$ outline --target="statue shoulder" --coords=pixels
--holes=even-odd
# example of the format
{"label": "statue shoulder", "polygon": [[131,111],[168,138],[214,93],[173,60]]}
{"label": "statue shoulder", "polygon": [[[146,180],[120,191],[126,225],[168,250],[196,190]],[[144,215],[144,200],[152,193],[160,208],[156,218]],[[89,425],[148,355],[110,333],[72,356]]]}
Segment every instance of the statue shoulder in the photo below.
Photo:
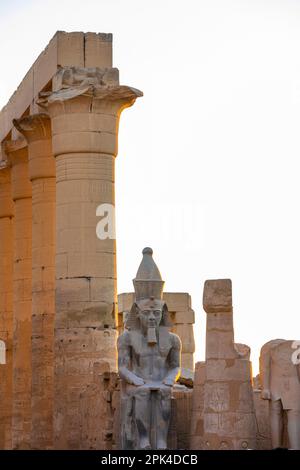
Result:
{"label": "statue shoulder", "polygon": [[124,331],[118,338],[117,342],[118,348],[121,347],[127,347],[131,345],[131,332],[128,330],[124,330]]}
{"label": "statue shoulder", "polygon": [[180,350],[181,348],[181,341],[178,335],[175,334],[170,332],[169,334],[170,334],[171,343],[173,348],[178,349]]}

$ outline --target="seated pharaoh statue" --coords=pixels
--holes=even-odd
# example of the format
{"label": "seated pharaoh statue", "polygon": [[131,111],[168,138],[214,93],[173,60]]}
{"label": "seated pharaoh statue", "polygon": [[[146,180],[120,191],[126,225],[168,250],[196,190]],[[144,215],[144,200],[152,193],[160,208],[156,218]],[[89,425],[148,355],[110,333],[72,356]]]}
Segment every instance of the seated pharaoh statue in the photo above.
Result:
{"label": "seated pharaoh statue", "polygon": [[152,257],[153,252],[151,248],[144,248],[143,253],[143,258],[133,283],[135,291],[135,301],[127,318],[125,330],[118,340],[118,364],[121,381],[121,437],[123,449],[166,449],[171,412],[171,396],[172,386],[180,374],[180,359],[181,343],[179,337],[169,331],[171,325],[167,307],[162,298],[164,282]]}

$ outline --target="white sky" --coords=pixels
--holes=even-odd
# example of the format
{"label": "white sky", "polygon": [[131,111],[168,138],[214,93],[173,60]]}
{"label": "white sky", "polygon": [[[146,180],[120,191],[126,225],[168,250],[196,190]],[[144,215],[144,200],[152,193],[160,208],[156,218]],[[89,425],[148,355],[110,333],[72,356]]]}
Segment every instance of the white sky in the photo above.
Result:
{"label": "white sky", "polygon": [[33,62],[57,30],[111,32],[114,36],[114,65],[120,69],[121,83],[141,89],[145,93],[130,110],[125,110],[121,118],[116,175],[118,266],[118,292],[132,291],[132,281],[141,259],[141,250],[145,245],[154,248],[154,257],[166,282],[165,290],[191,293],[197,319],[195,334],[197,341],[196,359],[204,359],[205,315],[202,309],[202,292],[205,279],[232,278],[233,284],[235,339],[252,347],[253,372],[257,373],[259,349],[266,341],[280,337],[291,339],[300,339],[300,234],[299,211],[300,189],[299,178],[300,140],[300,0],[184,0],[71,0],[0,0],[0,108],[6,103]]}

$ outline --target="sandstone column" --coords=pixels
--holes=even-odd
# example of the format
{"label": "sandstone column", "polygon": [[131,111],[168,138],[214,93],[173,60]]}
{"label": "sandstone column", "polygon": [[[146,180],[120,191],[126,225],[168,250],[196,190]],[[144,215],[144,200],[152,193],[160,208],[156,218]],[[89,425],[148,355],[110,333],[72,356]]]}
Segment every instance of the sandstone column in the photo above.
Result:
{"label": "sandstone column", "polygon": [[0,340],[5,342],[5,364],[0,364],[0,449],[11,449],[11,443],[12,398],[12,358],[13,336],[13,302],[12,300],[13,292],[13,202],[11,192],[11,171],[9,167],[0,168]]}
{"label": "sandstone column", "polygon": [[[53,81],[53,92],[41,94],[40,105],[47,108],[51,116],[53,153],[56,160],[56,297],[54,433],[55,448],[81,448],[80,427],[83,419],[80,415],[80,397],[93,379],[93,364],[100,360],[107,360],[112,370],[116,370],[116,301],[116,248],[113,236],[114,214],[114,161],[117,154],[117,137],[120,113],[125,108],[132,105],[141,92],[128,87],[119,85],[117,69],[81,68],[61,68]],[[101,215],[107,216],[109,223],[96,233],[96,227]],[[102,229],[107,230],[108,239]]]}
{"label": "sandstone column", "polygon": [[12,165],[12,195],[14,202],[14,257],[13,280],[13,387],[12,446],[16,449],[26,449],[30,447],[31,418],[31,300],[31,263],[32,241],[32,209],[31,186],[28,173],[28,160],[27,149],[23,142],[15,141],[6,142],[5,150]]}
{"label": "sandstone column", "polygon": [[25,137],[28,144],[29,170],[29,176],[32,183],[32,345],[32,395],[31,399],[32,411],[31,448],[36,449],[51,449],[53,445],[53,378],[54,368],[53,363],[55,300],[55,192],[56,188],[55,173],[55,160],[52,153],[51,126],[50,118],[44,114],[37,114],[14,121],[14,125]]}
{"label": "sandstone column", "polygon": [[[209,450],[222,449],[256,449],[256,427],[251,378],[251,364],[249,360],[250,350],[247,346],[234,344],[233,316],[232,303],[232,289],[230,280],[224,280],[210,280],[205,282],[203,297],[203,305],[207,315],[206,348],[205,380],[204,393],[204,421],[203,438],[204,448]],[[201,443],[201,434],[199,438]]]}

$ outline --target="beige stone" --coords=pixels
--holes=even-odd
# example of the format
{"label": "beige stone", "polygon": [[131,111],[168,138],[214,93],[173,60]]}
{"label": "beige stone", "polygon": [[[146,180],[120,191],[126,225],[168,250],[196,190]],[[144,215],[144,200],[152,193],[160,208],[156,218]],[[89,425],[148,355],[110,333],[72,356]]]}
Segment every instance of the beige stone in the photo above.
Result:
{"label": "beige stone", "polygon": [[13,292],[13,237],[14,211],[11,190],[11,172],[10,168],[5,168],[0,171],[0,340],[4,342],[5,348],[5,364],[0,364],[0,422],[2,422],[0,436],[0,449],[11,449],[12,397],[12,385],[13,363],[12,352],[13,346],[13,300],[12,296]]}
{"label": "beige stone", "polygon": [[194,336],[193,325],[191,324],[176,324],[174,329],[173,331],[180,337],[182,344],[182,353],[194,353],[195,351],[195,345]]}
{"label": "beige stone", "polygon": [[270,401],[270,423],[272,447],[277,448],[283,446],[284,415],[286,414],[287,422],[288,447],[295,450],[300,450],[300,386],[299,341],[277,339],[267,343],[262,347],[260,357],[260,372],[262,388],[261,395],[262,399]]}
{"label": "beige stone", "polygon": [[[115,335],[117,326],[115,238],[100,239],[96,231],[98,221],[97,208],[102,204],[114,205],[114,159],[117,154],[117,138],[119,117],[122,110],[132,104],[141,93],[136,90],[118,85],[118,69],[106,69],[95,68],[96,63],[93,68],[81,67],[61,68],[53,80],[53,91],[40,94],[40,105],[47,109],[51,117],[53,154],[56,162],[56,315],[56,340],[54,420],[55,432],[55,447],[62,448],[64,441],[63,431],[60,427],[61,415],[59,411],[63,406],[63,416],[68,416],[70,403],[66,394],[59,396],[62,385],[65,381],[64,374],[69,373],[82,383],[81,390],[91,382],[91,376],[86,374],[84,361],[77,361],[75,369],[71,369],[72,365],[68,360],[68,372],[61,370],[60,363],[66,352],[64,348],[58,348],[58,338],[69,337],[70,329],[78,328],[78,339],[88,332],[95,341],[98,334],[96,328],[104,328],[105,335]],[[111,38],[89,36],[87,48],[88,60],[92,60],[93,56],[99,48],[107,51],[102,63],[107,66],[109,44],[99,46],[98,39],[104,41]],[[114,342],[108,342],[105,348],[101,350],[101,360],[116,360],[116,348]],[[82,353],[87,359],[93,349],[93,341],[88,341]],[[75,408],[79,406],[79,387],[72,395]],[[75,440],[70,439],[67,444],[68,448],[73,448]]]}
{"label": "beige stone", "polygon": [[201,448],[214,450],[221,449],[256,449],[257,429],[253,398],[251,364],[249,360],[250,350],[248,346],[234,343],[231,280],[214,280],[204,282],[203,305],[207,314],[206,353],[203,416],[203,433],[193,442]]}
{"label": "beige stone", "polygon": [[232,285],[230,279],[223,279],[221,280],[209,280],[205,282],[203,294],[203,306],[204,310],[208,313],[227,312],[232,312]]}
{"label": "beige stone", "polygon": [[[32,331],[31,300],[31,276],[32,215],[31,185],[28,170],[28,156],[26,147],[20,147],[13,143],[5,147],[12,166],[11,172],[12,190],[12,197],[14,201],[14,257],[13,280],[14,284],[13,307],[13,329],[14,333],[13,342],[13,404],[12,427],[12,447],[18,449],[28,449],[30,445],[31,423],[31,338]],[[22,290],[17,288],[22,284]],[[18,242],[22,238],[22,244]]]}
{"label": "beige stone", "polygon": [[37,114],[14,121],[15,126],[24,136],[28,144],[29,172],[29,177],[32,183],[32,300],[32,378],[31,401],[31,449],[53,449],[53,379],[54,371],[53,366],[55,302],[55,169],[55,161],[52,153],[51,132],[51,125],[49,117],[44,114]]}
{"label": "beige stone", "polygon": [[12,120],[23,116],[26,110],[30,110],[35,113],[39,112],[39,108],[35,105],[34,101],[38,96],[39,92],[47,88],[52,79],[59,67],[71,66],[84,67],[112,67],[112,35],[108,34],[85,33],[79,32],[67,33],[62,31],[58,31],[51,40],[46,49],[42,52],[24,78],[18,88],[0,114],[0,141],[3,141],[9,133],[13,126]]}
{"label": "beige stone", "polygon": [[186,311],[176,311],[174,320],[176,324],[194,324],[195,322],[195,314],[194,310],[190,309]]}
{"label": "beige stone", "polygon": [[193,387],[192,406],[191,422],[190,435],[190,449],[203,449],[204,429],[204,386],[206,377],[205,368],[205,362],[197,362],[195,366],[194,389]]}

